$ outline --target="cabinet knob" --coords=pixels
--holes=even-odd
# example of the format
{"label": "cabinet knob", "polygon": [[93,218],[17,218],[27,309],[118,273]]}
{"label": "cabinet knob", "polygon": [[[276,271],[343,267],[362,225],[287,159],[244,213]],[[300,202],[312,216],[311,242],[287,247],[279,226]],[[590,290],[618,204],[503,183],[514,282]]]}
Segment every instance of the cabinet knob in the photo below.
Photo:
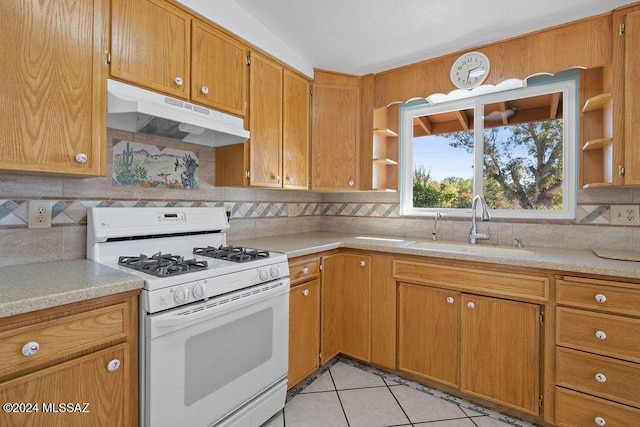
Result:
{"label": "cabinet knob", "polygon": [[275,174],[272,174],[272,178],[277,182],[279,183],[280,181],[280,176]]}
{"label": "cabinet knob", "polygon": [[119,368],[121,364],[121,363],[119,359],[113,359],[107,363],[107,370],[111,372],[117,371]]}
{"label": "cabinet knob", "polygon": [[304,267],[302,270],[303,275],[308,275],[309,271],[308,267]]}
{"label": "cabinet knob", "polygon": [[286,180],[290,183],[294,183],[294,178],[293,176],[289,176],[289,174],[286,178]]}
{"label": "cabinet knob", "polygon": [[304,289],[306,290],[302,290],[304,291],[302,292],[305,297],[309,295],[309,293],[310,293],[308,289]]}
{"label": "cabinet knob", "polygon": [[178,76],[174,79],[176,85],[181,86],[182,86],[184,82],[182,77]]}
{"label": "cabinet knob", "polygon": [[202,94],[207,95],[209,92],[209,90],[207,86],[203,86],[201,89]]}
{"label": "cabinet knob", "polygon": [[605,303],[607,299],[605,295],[603,294],[599,294],[595,295],[595,300],[599,303]]}
{"label": "cabinet knob", "polygon": [[354,186],[355,183],[353,179],[351,179],[348,181],[348,185],[350,186]]}
{"label": "cabinet knob", "polygon": [[452,304],[454,303],[454,298],[452,297],[447,297],[446,300],[447,303]]}
{"label": "cabinet knob", "polygon": [[31,356],[35,354],[39,351],[40,345],[39,347],[39,343],[34,341],[35,342],[29,342],[25,344],[22,348],[22,354],[25,356]]}
{"label": "cabinet knob", "polygon": [[78,163],[86,163],[88,159],[88,156],[84,153],[80,153],[76,154],[75,158]]}
{"label": "cabinet knob", "polygon": [[366,265],[365,261],[361,260],[359,263],[360,266],[363,267]]}
{"label": "cabinet knob", "polygon": [[607,426],[606,425],[606,420],[603,418],[598,416],[594,418],[594,420],[595,424],[601,427]]}
{"label": "cabinet knob", "polygon": [[607,336],[605,332],[603,331],[596,331],[595,333],[595,337],[600,340],[605,340]]}
{"label": "cabinet knob", "polygon": [[595,378],[599,383],[605,383],[607,380],[606,376],[604,374],[600,373],[596,373]]}
{"label": "cabinet knob", "polygon": [[473,302],[469,302],[466,304],[469,309],[473,309],[475,308],[475,304]]}

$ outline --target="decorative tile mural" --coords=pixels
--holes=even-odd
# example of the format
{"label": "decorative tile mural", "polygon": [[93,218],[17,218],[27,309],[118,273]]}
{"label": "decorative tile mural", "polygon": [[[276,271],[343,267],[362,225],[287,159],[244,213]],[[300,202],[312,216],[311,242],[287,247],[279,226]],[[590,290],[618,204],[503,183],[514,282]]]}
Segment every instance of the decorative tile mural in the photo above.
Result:
{"label": "decorative tile mural", "polygon": [[113,139],[113,185],[117,187],[134,187],[197,190],[199,186],[198,176],[199,168],[199,160],[196,153],[189,151],[123,140]]}

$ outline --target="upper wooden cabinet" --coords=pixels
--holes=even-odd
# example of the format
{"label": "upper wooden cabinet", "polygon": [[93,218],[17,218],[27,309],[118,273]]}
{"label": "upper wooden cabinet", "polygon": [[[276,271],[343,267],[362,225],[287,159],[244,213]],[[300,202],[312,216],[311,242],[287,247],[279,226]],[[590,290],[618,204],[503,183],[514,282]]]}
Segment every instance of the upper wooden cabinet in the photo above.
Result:
{"label": "upper wooden cabinet", "polygon": [[258,52],[251,52],[250,74],[249,81],[250,100],[249,123],[250,135],[249,146],[250,171],[249,178],[250,184],[265,187],[282,187],[282,106],[283,66]]}
{"label": "upper wooden cabinet", "polygon": [[111,15],[111,59],[110,74],[116,78],[184,99],[188,99],[190,84],[191,16],[183,10],[163,0],[112,0]]}
{"label": "upper wooden cabinet", "polygon": [[360,190],[360,94],[359,79],[355,77],[316,71],[313,87],[312,116],[312,189],[323,191]]}
{"label": "upper wooden cabinet", "polygon": [[0,170],[26,173],[31,172],[81,176],[103,175],[106,170],[106,88],[105,79],[106,73],[105,52],[108,41],[108,2],[104,0],[71,1],[67,0],[30,0],[18,2],[3,2],[2,18],[5,34],[0,43],[0,54],[4,62],[0,69],[0,125],[3,130],[0,136]]}
{"label": "upper wooden cabinet", "polygon": [[250,104],[248,118],[251,137],[247,143],[216,148],[216,186],[239,186],[248,185],[261,187],[282,188],[304,190],[308,189],[309,173],[309,135],[310,83],[307,78],[283,66],[279,63],[256,51],[251,51],[249,79]]}
{"label": "upper wooden cabinet", "polygon": [[194,19],[192,31],[191,84],[191,99],[195,102],[241,116],[245,115],[246,111],[247,89],[247,68],[246,64],[247,52],[247,46],[209,25]]}

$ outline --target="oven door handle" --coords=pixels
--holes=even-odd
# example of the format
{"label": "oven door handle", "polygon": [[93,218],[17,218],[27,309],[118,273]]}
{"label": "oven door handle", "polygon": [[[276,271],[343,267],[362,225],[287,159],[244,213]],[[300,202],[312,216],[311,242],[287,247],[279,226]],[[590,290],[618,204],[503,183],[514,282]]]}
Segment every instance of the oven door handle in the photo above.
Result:
{"label": "oven door handle", "polygon": [[[289,286],[281,286],[258,294],[253,294],[236,299],[231,299],[223,304],[204,308],[200,311],[196,312],[189,312],[188,314],[164,313],[156,317],[151,320],[153,326],[157,328],[167,328],[179,326],[192,322],[212,319],[225,314],[231,311],[236,310],[264,301],[289,292]],[[210,302],[203,302],[204,306],[212,303]]]}

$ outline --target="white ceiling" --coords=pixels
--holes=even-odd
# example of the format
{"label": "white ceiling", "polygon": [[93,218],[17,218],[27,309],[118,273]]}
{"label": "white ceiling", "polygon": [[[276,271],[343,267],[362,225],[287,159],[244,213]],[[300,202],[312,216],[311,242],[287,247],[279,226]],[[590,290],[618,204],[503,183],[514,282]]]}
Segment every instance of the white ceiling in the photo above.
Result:
{"label": "white ceiling", "polygon": [[[385,70],[496,41],[589,16],[610,11],[619,6],[635,2],[627,0],[538,0],[534,1],[514,0],[324,0],[233,0],[304,60],[316,68],[358,75]],[[584,49],[589,46],[578,46]]]}

